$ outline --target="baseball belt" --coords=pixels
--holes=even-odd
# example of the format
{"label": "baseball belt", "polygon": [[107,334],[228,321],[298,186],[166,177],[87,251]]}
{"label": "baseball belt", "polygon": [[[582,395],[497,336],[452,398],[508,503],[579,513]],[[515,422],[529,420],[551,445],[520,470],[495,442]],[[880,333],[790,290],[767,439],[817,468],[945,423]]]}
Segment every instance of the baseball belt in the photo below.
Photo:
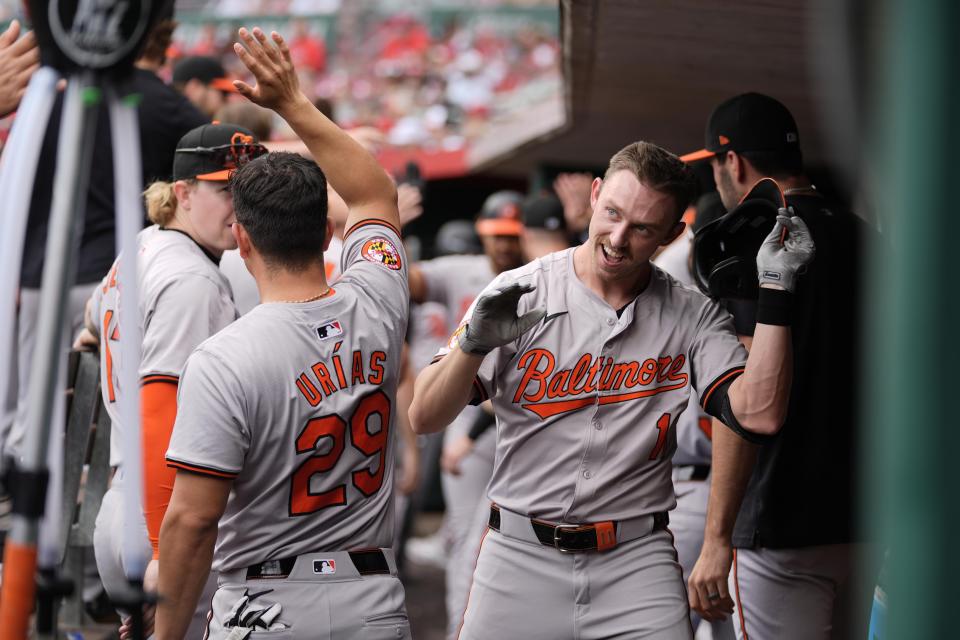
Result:
{"label": "baseball belt", "polygon": [[[390,574],[391,570],[386,557],[381,549],[372,549],[346,552],[351,562],[359,575]],[[247,567],[246,572],[246,579],[282,579],[288,577],[292,571],[297,560],[297,556],[274,560],[270,560]],[[321,553],[311,555],[325,555]]]}
{"label": "baseball belt", "polygon": [[645,537],[658,530],[665,530],[670,522],[667,512],[660,512],[620,521],[609,521],[587,524],[565,524],[546,521],[521,515],[492,504],[488,524],[490,528],[502,534],[519,540],[541,544],[568,553],[611,550],[619,544]]}

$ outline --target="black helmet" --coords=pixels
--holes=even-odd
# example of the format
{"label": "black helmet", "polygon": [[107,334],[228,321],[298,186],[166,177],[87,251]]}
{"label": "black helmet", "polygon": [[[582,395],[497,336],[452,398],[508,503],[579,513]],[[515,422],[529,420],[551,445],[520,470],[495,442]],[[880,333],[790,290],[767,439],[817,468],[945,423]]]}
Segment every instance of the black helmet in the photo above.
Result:
{"label": "black helmet", "polygon": [[693,273],[698,286],[707,295],[714,298],[737,299],[757,299],[759,292],[756,258],[761,245],[774,226],[779,209],[786,206],[782,191],[777,183],[769,178],[763,178],[754,185],[737,206],[720,218],[702,227],[695,235],[693,251]]}
{"label": "black helmet", "polygon": [[469,220],[451,220],[443,224],[437,232],[434,244],[435,254],[439,256],[457,254],[478,254],[482,252],[482,247],[473,225]]}

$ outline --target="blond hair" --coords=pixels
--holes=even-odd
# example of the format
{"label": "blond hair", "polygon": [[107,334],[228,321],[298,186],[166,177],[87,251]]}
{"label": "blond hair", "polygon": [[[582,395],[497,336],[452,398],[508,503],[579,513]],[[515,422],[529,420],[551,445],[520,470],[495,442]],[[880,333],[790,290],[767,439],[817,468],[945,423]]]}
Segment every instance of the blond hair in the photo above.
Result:
{"label": "blond hair", "polygon": [[642,141],[625,146],[612,157],[604,176],[604,181],[616,172],[623,170],[631,172],[641,183],[654,190],[672,196],[676,205],[676,221],[680,220],[683,213],[696,195],[698,186],[694,175],[690,168],[675,155],[656,145]]}
{"label": "blond hair", "polygon": [[157,181],[150,184],[143,193],[146,202],[147,216],[152,223],[165,227],[175,218],[178,202],[174,189],[174,182]]}

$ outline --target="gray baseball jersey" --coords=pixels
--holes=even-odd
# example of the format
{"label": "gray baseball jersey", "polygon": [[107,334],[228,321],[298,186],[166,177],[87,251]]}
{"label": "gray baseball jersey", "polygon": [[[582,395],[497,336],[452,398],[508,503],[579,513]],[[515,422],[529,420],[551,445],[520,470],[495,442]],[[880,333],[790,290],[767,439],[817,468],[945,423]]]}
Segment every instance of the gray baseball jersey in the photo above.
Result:
{"label": "gray baseball jersey", "polygon": [[[260,298],[256,283],[239,254],[238,249],[224,252],[220,264],[220,268],[231,285],[235,301],[239,314],[243,315],[260,303]],[[325,269],[327,282],[334,283],[340,274],[340,257],[342,249],[342,242],[338,237],[333,237],[327,251],[324,252]]]}
{"label": "gray baseball jersey", "polygon": [[[140,380],[167,379],[176,382],[188,357],[198,345],[238,317],[229,284],[213,258],[185,233],[152,226],[142,230],[138,236],[139,255],[138,260],[139,314],[143,339],[139,375]],[[119,324],[122,292],[118,286],[119,258],[92,295],[90,316],[96,320],[101,339],[100,346],[101,387],[105,406],[112,420],[110,464],[117,467],[122,461],[122,426],[119,421],[118,400],[126,390],[120,386],[118,373],[124,364],[121,359]]]}
{"label": "gray baseball jersey", "polygon": [[451,328],[461,319],[476,297],[496,277],[490,265],[490,259],[485,255],[480,255],[451,255],[417,263],[427,287],[427,300],[441,303],[446,307]]}
{"label": "gray baseball jersey", "polygon": [[[712,449],[712,421],[699,405],[698,398],[691,396],[689,409],[680,417],[676,425],[677,447],[673,460],[674,465],[710,465]],[[693,233],[689,231],[660,252],[652,262],[680,283],[691,288],[696,287],[690,268],[689,259],[693,244]]]}
{"label": "gray baseball jersey", "polygon": [[308,303],[263,303],[200,346],[188,360],[180,385],[177,417],[167,456],[168,463],[179,469],[233,479],[233,489],[220,522],[213,569],[224,571],[315,551],[390,546],[393,533],[393,489],[395,397],[408,310],[407,265],[398,231],[373,220],[358,224],[344,240],[340,278],[327,297]]}
{"label": "gray baseball jersey", "polygon": [[674,425],[687,406],[690,393],[696,392],[705,406],[715,388],[743,372],[747,353],[736,337],[729,314],[699,292],[683,286],[655,267],[647,288],[618,313],[578,279],[573,266],[574,248],[551,254],[498,277],[487,290],[515,281],[536,285],[536,290],[520,299],[518,314],[541,306],[548,312],[544,320],[517,340],[491,352],[483,362],[475,382],[476,400],[492,399],[497,416],[498,438],[495,466],[488,493],[490,499],[511,511],[550,520],[573,523],[624,519],[671,509],[675,505],[670,460],[676,445]]}

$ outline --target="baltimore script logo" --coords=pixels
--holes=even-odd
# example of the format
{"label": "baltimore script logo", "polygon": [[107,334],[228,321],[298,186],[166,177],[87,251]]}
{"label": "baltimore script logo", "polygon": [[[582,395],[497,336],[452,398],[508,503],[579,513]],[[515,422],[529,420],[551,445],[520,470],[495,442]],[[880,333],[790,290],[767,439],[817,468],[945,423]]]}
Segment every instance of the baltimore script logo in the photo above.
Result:
{"label": "baltimore script logo", "polygon": [[[688,374],[682,371],[686,359],[684,354],[646,359],[642,362],[614,362],[613,358],[583,354],[572,368],[556,370],[556,356],[547,349],[537,348],[524,352],[518,360],[517,369],[524,371],[512,401],[543,419],[576,411],[596,403],[603,405],[624,402],[683,388],[688,382]],[[601,396],[598,392],[618,391]]]}

